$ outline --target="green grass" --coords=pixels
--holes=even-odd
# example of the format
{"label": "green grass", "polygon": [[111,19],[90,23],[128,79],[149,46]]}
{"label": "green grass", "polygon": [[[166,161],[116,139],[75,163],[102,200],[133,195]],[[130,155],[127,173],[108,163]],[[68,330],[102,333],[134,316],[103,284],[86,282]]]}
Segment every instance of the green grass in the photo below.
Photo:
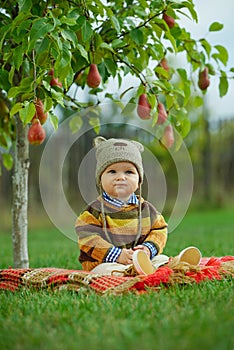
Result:
{"label": "green grass", "polygon": [[[93,292],[81,291],[77,293],[65,291],[55,292],[22,290],[15,293],[4,291],[0,293],[0,349],[29,350],[65,349],[114,350],[131,349],[196,350],[233,350],[234,346],[233,293],[233,280],[229,278],[221,281],[205,282],[198,285],[188,286],[174,286],[167,289],[163,287],[159,292],[151,291],[141,295],[128,294],[120,296],[100,296]],[[233,248],[233,211],[218,210],[188,214],[175,232],[170,235],[165,253],[173,255],[186,246],[192,244],[196,245],[201,249],[204,256],[234,255]],[[77,244],[70,240],[52,228],[45,230],[35,230],[29,234],[30,267],[54,266],[69,268],[80,268],[77,258]],[[11,238],[9,233],[1,233],[0,238],[0,251],[1,255],[0,268],[5,268],[12,264],[11,249]]]}

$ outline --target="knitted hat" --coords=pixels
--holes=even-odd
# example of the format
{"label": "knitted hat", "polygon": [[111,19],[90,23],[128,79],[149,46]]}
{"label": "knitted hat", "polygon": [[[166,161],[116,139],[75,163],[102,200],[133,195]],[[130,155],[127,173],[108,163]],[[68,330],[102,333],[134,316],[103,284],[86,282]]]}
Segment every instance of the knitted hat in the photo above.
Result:
{"label": "knitted hat", "polygon": [[96,148],[96,157],[97,161],[96,168],[96,182],[99,186],[101,176],[105,169],[109,166],[114,163],[120,162],[124,162],[124,161],[133,163],[136,167],[138,171],[140,179],[140,183],[144,182],[143,181],[144,172],[143,167],[141,153],[143,152],[144,148],[142,144],[136,141],[132,141],[124,139],[116,139],[112,138],[107,140],[103,137],[99,136],[94,139],[94,144]]}

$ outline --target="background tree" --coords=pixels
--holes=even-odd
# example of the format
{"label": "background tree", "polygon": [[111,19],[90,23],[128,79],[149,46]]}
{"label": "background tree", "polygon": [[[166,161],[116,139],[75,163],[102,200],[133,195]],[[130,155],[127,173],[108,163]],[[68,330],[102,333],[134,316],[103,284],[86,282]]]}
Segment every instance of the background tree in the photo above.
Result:
{"label": "background tree", "polygon": [[[76,111],[99,104],[101,99],[117,99],[104,89],[110,78],[114,78],[120,88],[127,74],[138,78],[138,86],[131,86],[118,97],[121,101],[125,93],[132,90],[130,99],[124,109],[129,112],[136,104],[138,116],[143,119],[151,119],[156,134],[158,124],[163,124],[166,131],[171,123],[184,138],[189,133],[190,125],[186,108],[193,89],[193,81],[204,95],[210,83],[209,75],[219,75],[220,81],[219,88],[220,96],[224,96],[228,89],[228,74],[233,77],[233,69],[228,73],[225,69],[228,59],[228,52],[222,45],[213,46],[204,38],[195,41],[186,29],[180,26],[180,17],[186,16],[197,22],[197,14],[192,0],[178,2],[158,0],[152,1],[119,0],[115,1],[68,0],[60,3],[54,1],[11,0],[2,2],[0,10],[0,133],[0,144],[2,151],[2,161],[5,167],[10,169],[14,162],[13,185],[13,223],[12,228],[14,263],[16,267],[28,267],[27,238],[28,172],[29,164],[28,143],[41,144],[46,137],[43,125],[48,118],[56,129],[59,122],[53,111],[57,105]],[[176,69],[168,65],[167,56],[185,54],[188,65],[188,70],[182,67]],[[77,91],[89,85],[89,93],[96,97],[90,102],[80,103]],[[88,122],[98,131],[98,114],[88,113]],[[76,116],[70,126],[75,131],[83,125],[82,117]],[[222,29],[222,24],[215,22],[208,27],[210,32]],[[170,147],[174,136],[170,134],[166,144]],[[199,97],[196,101],[201,104]],[[14,161],[12,155],[12,145]]]}

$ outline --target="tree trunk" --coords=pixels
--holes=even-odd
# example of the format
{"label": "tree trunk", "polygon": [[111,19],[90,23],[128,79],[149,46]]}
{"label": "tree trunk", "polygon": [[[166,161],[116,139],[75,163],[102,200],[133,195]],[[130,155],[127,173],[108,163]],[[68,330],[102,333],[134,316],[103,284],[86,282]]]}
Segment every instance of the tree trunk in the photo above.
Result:
{"label": "tree trunk", "polygon": [[20,119],[18,115],[16,118],[16,140],[14,156],[14,168],[12,180],[12,187],[13,189],[12,194],[13,198],[12,209],[12,230],[13,252],[13,263],[15,268],[25,268],[29,267],[28,248],[28,220],[27,216],[28,208],[28,180],[29,158],[29,146],[27,137],[28,127],[23,125],[22,121]]}

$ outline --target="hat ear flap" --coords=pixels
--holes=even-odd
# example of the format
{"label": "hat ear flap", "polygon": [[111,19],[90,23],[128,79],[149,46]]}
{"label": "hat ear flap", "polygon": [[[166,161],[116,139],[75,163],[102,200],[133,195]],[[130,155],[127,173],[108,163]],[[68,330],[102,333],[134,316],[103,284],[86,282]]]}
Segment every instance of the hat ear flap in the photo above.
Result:
{"label": "hat ear flap", "polygon": [[93,140],[94,147],[95,145],[96,149],[99,145],[101,143],[107,140],[103,137],[101,136],[99,136],[97,137]]}
{"label": "hat ear flap", "polygon": [[136,146],[141,153],[144,151],[144,146],[140,143],[136,141],[132,140],[131,142]]}

